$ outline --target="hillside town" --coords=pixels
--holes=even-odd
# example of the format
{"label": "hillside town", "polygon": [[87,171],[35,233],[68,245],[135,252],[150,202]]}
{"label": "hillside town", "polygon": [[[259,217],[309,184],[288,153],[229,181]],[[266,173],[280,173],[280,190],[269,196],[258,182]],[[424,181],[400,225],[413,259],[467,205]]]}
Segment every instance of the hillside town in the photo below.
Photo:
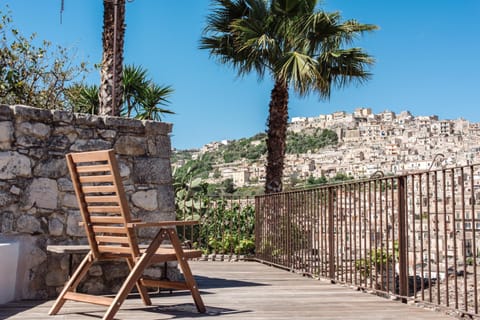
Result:
{"label": "hillside town", "polygon": [[[338,145],[302,154],[287,154],[284,173],[285,184],[292,179],[304,180],[310,177],[318,178],[323,176],[331,178],[340,173],[355,178],[367,178],[380,171],[384,175],[394,175],[418,172],[436,168],[466,165],[480,162],[480,123],[474,123],[462,118],[451,120],[439,119],[437,115],[423,116],[414,116],[408,110],[397,114],[391,111],[374,114],[370,108],[358,108],[352,113],[341,111],[315,117],[296,117],[291,119],[288,130],[308,134],[316,130],[329,129],[335,131],[338,136]],[[216,182],[230,178],[237,187],[262,184],[265,178],[265,159],[263,155],[257,162],[245,159],[231,163],[214,164],[214,169],[221,174],[214,177],[212,172],[208,182]],[[197,158],[209,151],[215,151],[219,146],[230,143],[228,141],[209,143],[193,154],[193,158]],[[183,163],[174,163],[175,167]],[[261,141],[254,141],[251,143],[261,143]]]}

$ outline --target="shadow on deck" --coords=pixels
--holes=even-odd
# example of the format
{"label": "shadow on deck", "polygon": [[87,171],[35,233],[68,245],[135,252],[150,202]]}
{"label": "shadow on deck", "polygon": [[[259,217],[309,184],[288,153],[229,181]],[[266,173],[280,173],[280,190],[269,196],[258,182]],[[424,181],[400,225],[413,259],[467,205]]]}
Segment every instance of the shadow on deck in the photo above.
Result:
{"label": "shadow on deck", "polygon": [[[115,319],[144,319],[149,320],[172,319],[194,319],[212,317],[218,319],[224,317],[230,319],[273,319],[277,320],[292,319],[455,319],[445,314],[400,303],[338,285],[334,285],[327,281],[319,281],[254,262],[193,262],[191,264],[207,309],[207,314],[198,314],[189,293],[163,291],[152,296],[152,306],[145,307],[137,295],[133,295],[125,301]],[[106,307],[72,302],[67,302],[58,315],[48,317],[48,311],[54,301],[19,301],[0,306],[0,319],[44,320],[67,319],[101,319]]]}

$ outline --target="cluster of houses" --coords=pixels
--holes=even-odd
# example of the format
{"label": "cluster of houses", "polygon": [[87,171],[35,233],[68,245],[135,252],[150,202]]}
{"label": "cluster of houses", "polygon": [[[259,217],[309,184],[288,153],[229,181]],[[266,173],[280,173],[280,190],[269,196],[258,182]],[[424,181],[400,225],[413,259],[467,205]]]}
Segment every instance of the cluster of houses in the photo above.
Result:
{"label": "cluster of houses", "polygon": [[[311,150],[304,154],[287,154],[284,171],[285,183],[289,183],[291,179],[305,180],[311,177],[318,178],[324,176],[330,179],[340,173],[355,178],[367,178],[380,171],[385,175],[406,174],[444,167],[459,166],[480,162],[480,123],[474,123],[461,118],[453,120],[441,120],[436,116],[413,116],[408,110],[397,114],[391,111],[374,114],[370,108],[357,108],[352,114],[341,111],[315,117],[298,117],[290,119],[289,130],[306,134],[325,129],[334,130],[340,139],[337,145],[317,150]],[[214,183],[231,178],[237,187],[248,185],[263,184],[265,177],[265,157],[255,161],[244,159],[231,163],[213,163],[216,176],[212,173],[208,181]],[[206,145],[194,155],[198,157],[204,153],[218,149],[221,145],[229,144],[227,140]],[[252,141],[253,144],[261,141]]]}

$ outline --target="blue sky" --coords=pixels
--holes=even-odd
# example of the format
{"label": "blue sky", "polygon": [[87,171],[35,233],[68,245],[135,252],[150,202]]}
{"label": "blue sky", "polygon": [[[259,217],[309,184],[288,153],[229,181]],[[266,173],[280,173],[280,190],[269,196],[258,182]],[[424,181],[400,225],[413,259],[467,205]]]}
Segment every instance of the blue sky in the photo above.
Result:
{"label": "blue sky", "polygon": [[[380,30],[368,34],[354,42],[376,58],[376,65],[372,68],[373,78],[362,86],[353,85],[341,90],[334,90],[329,101],[323,101],[314,95],[302,99],[291,93],[289,108],[290,116],[314,116],[341,110],[351,112],[357,107],[370,107],[376,113],[387,109],[397,112],[409,110],[416,115],[437,115],[443,119],[465,118],[476,122],[480,120],[480,0],[402,0],[324,0],[320,7],[327,11],[340,11],[344,19],[354,18],[363,23],[371,23],[379,26]],[[268,77],[259,82],[255,74],[239,79],[233,70],[218,63],[205,52],[198,49],[199,40],[210,6],[210,0],[135,0],[126,4],[125,63],[140,65],[147,69],[151,78],[157,83],[170,85],[175,89],[170,107],[177,115],[166,115],[165,121],[173,123],[172,141],[175,148],[183,149],[200,147],[207,142],[246,137],[265,130],[272,81]],[[78,59],[88,60],[92,65],[101,61],[101,35],[103,8],[102,0],[65,0],[62,25],[60,22],[60,0],[0,0],[0,9],[7,3],[13,14],[15,24],[25,36],[35,31],[40,39],[45,39],[74,50]],[[99,74],[94,71],[87,80],[92,83],[99,82]]]}

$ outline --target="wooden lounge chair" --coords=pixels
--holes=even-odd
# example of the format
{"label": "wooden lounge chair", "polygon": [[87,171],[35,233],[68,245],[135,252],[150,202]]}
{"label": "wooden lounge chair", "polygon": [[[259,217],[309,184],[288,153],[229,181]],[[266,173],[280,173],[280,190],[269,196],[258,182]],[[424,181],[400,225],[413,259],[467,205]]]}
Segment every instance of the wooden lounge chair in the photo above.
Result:
{"label": "wooden lounge chair", "polygon": [[[184,221],[142,222],[136,219],[132,219],[121,179],[115,155],[113,150],[98,151],[68,154],[66,158],[72,179],[89,244],[90,250],[71,277],[67,283],[49,312],[50,316],[57,314],[67,300],[71,300],[110,306],[102,319],[112,319],[135,285],[145,305],[152,305],[146,287],[153,287],[173,289],[185,289],[190,291],[198,311],[204,313],[205,308],[187,260],[201,255],[200,250],[183,249],[176,232],[175,225],[190,225],[198,222]],[[130,272],[117,294],[113,297],[99,296],[75,292],[77,287],[94,262],[102,260],[123,260],[127,262]],[[146,267],[154,263],[164,263],[169,261],[177,261],[183,273],[184,281],[151,280],[143,278],[143,272]],[[136,238],[136,229],[143,227],[159,227],[158,232],[146,249],[139,248]],[[170,240],[169,247],[160,247],[162,242]]]}

